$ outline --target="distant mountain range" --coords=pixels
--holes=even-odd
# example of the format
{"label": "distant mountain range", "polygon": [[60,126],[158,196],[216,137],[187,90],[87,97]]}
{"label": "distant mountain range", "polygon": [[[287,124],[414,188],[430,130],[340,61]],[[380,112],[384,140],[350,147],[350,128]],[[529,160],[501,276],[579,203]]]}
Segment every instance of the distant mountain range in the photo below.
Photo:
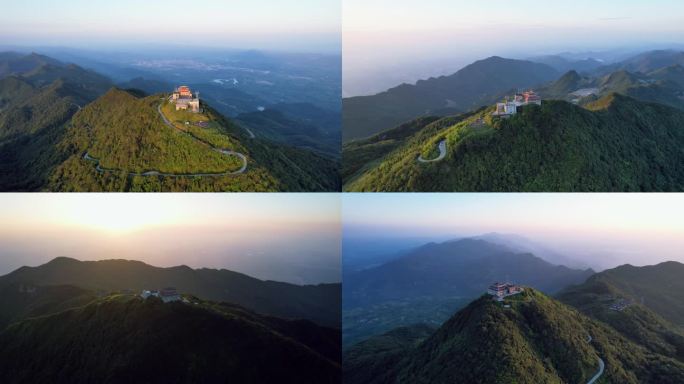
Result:
{"label": "distant mountain range", "polygon": [[[333,111],[321,108],[309,103],[279,103],[273,104],[237,89],[224,87],[213,84],[189,84],[194,89],[202,89],[202,97],[220,113],[225,116],[233,118],[236,123],[247,128],[258,137],[284,144],[314,151],[339,160],[341,149],[341,115],[339,111]],[[168,93],[174,86],[164,81],[138,77],[116,85],[121,89],[139,89],[149,94]],[[255,105],[261,105],[262,110],[253,110]]]}
{"label": "distant mountain range", "polygon": [[427,244],[406,253],[379,266],[358,271],[345,271],[343,275],[343,327],[344,345],[348,346],[371,335],[378,334],[395,327],[420,322],[438,325],[458,309],[480,295],[493,281],[512,281],[536,287],[548,293],[555,293],[569,285],[582,283],[593,274],[593,270],[579,270],[551,264],[529,253],[522,253],[501,244],[474,238],[467,238],[448,242]]}
{"label": "distant mountain range", "polygon": [[[536,58],[549,65],[494,57],[476,62],[451,76],[434,79],[411,86],[406,85],[374,96],[345,99],[342,175],[344,189],[350,191],[680,191],[684,184],[684,175],[676,165],[684,161],[681,121],[684,107],[684,53],[675,51],[652,51],[609,65],[599,65],[598,61],[585,62],[556,57]],[[531,106],[507,121],[492,120],[493,104],[514,93],[516,88],[534,87],[544,100],[541,109]],[[425,104],[445,99],[444,89],[463,93],[463,98],[451,107],[439,109]],[[535,79],[525,71],[540,65],[548,67]],[[463,84],[453,82],[460,78]]]}
{"label": "distant mountain range", "polygon": [[323,325],[340,327],[340,284],[297,285],[272,281],[262,281],[243,274],[227,270],[203,269],[192,269],[186,266],[166,268],[154,267],[138,261],[121,260],[81,261],[64,257],[60,257],[38,267],[22,267],[9,274],[0,277],[0,287],[9,285],[26,284],[38,286],[57,286],[70,285],[93,291],[113,291],[155,289],[171,286],[175,287],[181,292],[190,294],[209,300],[234,303],[264,314],[286,318],[311,320]]}
{"label": "distant mountain range", "polygon": [[510,280],[537,287],[543,291],[553,293],[568,285],[582,282],[595,272],[588,270],[575,270],[561,266],[553,265],[529,253],[517,253],[508,247],[482,240],[468,238],[449,242],[427,244],[383,265],[344,276],[345,306],[367,305],[376,302],[410,297],[433,296],[475,296],[484,291],[492,281],[505,281]]}
{"label": "distant mountain range", "polygon": [[[142,91],[117,89],[108,78],[71,64],[64,64],[42,55],[0,54],[0,190],[19,191],[47,190],[64,191],[339,191],[338,161],[330,143],[336,137],[334,125],[324,132],[313,126],[326,117],[305,124],[283,114],[275,114],[268,122],[275,124],[285,124],[299,142],[281,135],[269,135],[251,132],[224,117],[205,103],[206,117],[212,124],[199,130],[190,125],[190,135],[180,135],[165,124],[157,109],[163,95],[146,96]],[[236,156],[223,155],[212,147],[242,154],[247,167],[235,174],[205,176],[237,171],[244,162]],[[134,79],[130,85],[139,85],[158,91],[162,83]],[[309,134],[329,141],[309,138]],[[296,147],[310,146],[311,150]],[[108,151],[97,151],[105,146]],[[289,110],[302,110],[292,106]]]}
{"label": "distant mountain range", "polygon": [[[337,383],[341,380],[340,331],[340,284],[301,286],[260,280],[228,270],[194,269],[183,266],[171,268],[156,268],[137,261],[113,260],[86,262],[65,258],[58,258],[38,267],[23,267],[0,278],[0,374],[7,383],[34,382],[104,383],[137,382],[160,383],[203,382],[306,382]],[[166,303],[156,297],[140,298],[141,289],[160,289],[168,286],[177,287],[182,300]]]}
{"label": "distant mountain range", "polygon": [[[474,383],[560,383],[564,382],[637,383],[678,383],[684,381],[684,362],[681,355],[682,328],[667,320],[651,309],[675,300],[682,304],[681,291],[676,290],[684,265],[672,262],[641,268],[625,266],[594,275],[584,284],[569,288],[559,294],[560,302],[528,286],[522,293],[497,302],[488,295],[483,295],[455,314],[437,329],[423,325],[404,327],[369,339],[347,350],[344,356],[344,383],[392,383],[396,382],[435,383],[461,382]],[[642,305],[636,295],[649,295]]]}
{"label": "distant mountain range", "polygon": [[343,141],[347,142],[351,140],[364,138],[396,126],[407,121],[423,116],[452,114],[465,112],[481,106],[493,103],[504,95],[519,88],[533,87],[555,79],[559,73],[548,65],[521,60],[515,60],[498,57],[491,57],[471,64],[451,75],[419,81],[414,85],[403,84],[373,96],[360,96],[343,99]]}
{"label": "distant mountain range", "polygon": [[590,72],[604,66],[604,62],[590,57],[582,59],[574,59],[566,57],[562,55],[548,55],[544,56],[533,57],[528,59],[530,61],[547,65],[562,73],[572,70],[580,72]]}

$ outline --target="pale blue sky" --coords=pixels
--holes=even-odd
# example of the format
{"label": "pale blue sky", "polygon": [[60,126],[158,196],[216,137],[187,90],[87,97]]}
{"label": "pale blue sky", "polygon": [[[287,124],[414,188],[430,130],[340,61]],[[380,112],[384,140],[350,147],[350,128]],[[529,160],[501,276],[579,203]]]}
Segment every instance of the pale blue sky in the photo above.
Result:
{"label": "pale blue sky", "polygon": [[118,43],[196,43],[200,45],[242,48],[273,48],[302,50],[308,47],[319,48],[339,45],[341,22],[341,0],[210,0],[194,1],[172,0],[119,0],[115,1],[93,0],[64,0],[56,1],[34,0],[3,2],[0,17],[0,40],[8,44],[38,44],[87,46]]}
{"label": "pale blue sky", "polygon": [[609,263],[589,261],[589,265],[613,266],[625,263],[648,264],[672,259],[684,262],[684,219],[684,194],[595,194],[479,193],[441,193],[351,194],[347,193],[342,195],[342,220],[345,238],[402,237],[429,237],[442,238],[478,235],[491,232],[518,234],[549,245],[571,257],[582,259],[599,254],[611,259]]}
{"label": "pale blue sky", "polygon": [[412,82],[420,78],[451,73],[475,60],[494,55],[527,57],[539,54],[559,53],[565,51],[610,50],[631,47],[648,47],[659,48],[684,41],[684,2],[671,0],[575,0],[571,1],[527,0],[493,0],[483,1],[461,0],[345,0],[343,10],[344,88],[348,95],[363,93],[364,85],[390,73],[396,81]]}

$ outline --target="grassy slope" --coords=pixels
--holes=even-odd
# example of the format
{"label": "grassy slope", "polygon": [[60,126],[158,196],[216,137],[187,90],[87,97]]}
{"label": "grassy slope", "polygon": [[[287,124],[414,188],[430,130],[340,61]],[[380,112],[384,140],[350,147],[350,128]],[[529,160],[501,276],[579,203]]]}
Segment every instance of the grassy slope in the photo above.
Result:
{"label": "grassy slope", "polygon": [[[600,273],[590,278],[586,283],[576,286],[569,287],[558,295],[558,299],[576,308],[587,315],[608,324],[629,339],[656,353],[684,361],[684,330],[671,322],[666,320],[655,312],[640,303],[639,298],[626,293],[615,286],[604,274]],[[610,310],[611,303],[621,300],[631,300],[632,304],[621,311]]]}
{"label": "grassy slope", "polygon": [[[140,172],[152,169],[175,173],[212,173],[238,169],[242,163],[236,156],[225,156],[164,125],[157,112],[158,96],[139,99],[124,91],[112,90],[99,100],[87,107],[76,116],[66,139],[60,145],[71,155],[52,175],[48,189],[59,191],[303,191],[340,189],[336,162],[305,151],[257,140],[249,140],[240,128],[208,108],[206,113],[213,122],[210,128],[185,127],[195,136],[214,145],[240,152],[248,157],[248,171],[239,175],[187,178],[127,176],[128,171]],[[126,172],[97,174],[92,163],[84,160],[82,156],[87,149],[92,156],[100,159],[103,167],[121,169]],[[174,112],[171,116],[173,120],[186,118]]]}
{"label": "grassy slope", "polygon": [[[529,288],[525,292],[506,301],[512,308],[506,308],[485,296],[475,301],[455,315],[438,330],[416,347],[407,349],[398,363],[396,357],[381,370],[373,366],[376,359],[370,355],[366,360],[355,361],[357,368],[363,372],[382,372],[382,375],[365,376],[363,380],[354,381],[345,379],[345,383],[384,383],[401,382],[424,383],[449,383],[458,378],[459,382],[476,383],[547,383],[586,382],[598,369],[598,356],[605,361],[607,367],[600,383],[677,383],[684,379],[684,364],[661,355],[656,355],[625,339],[608,326],[588,318],[570,307]],[[351,354],[363,356],[363,350],[352,350],[344,356]],[[592,335],[592,343],[587,343],[587,335]],[[356,348],[363,349],[365,345],[359,344]]]}
{"label": "grassy slope", "polygon": [[516,253],[506,248],[481,240],[466,239],[438,244],[425,245],[403,256],[378,267],[374,267],[361,271],[344,273],[343,278],[343,325],[344,335],[343,344],[345,348],[359,341],[397,327],[415,323],[440,324],[481,294],[492,281],[511,280],[536,287],[544,292],[553,293],[569,285],[584,282],[593,272],[589,270],[576,270],[550,264],[530,254]]}
{"label": "grassy slope", "polygon": [[343,375],[345,383],[366,383],[391,381],[393,374],[387,368],[395,365],[400,362],[407,350],[411,350],[435,332],[436,328],[423,324],[417,324],[411,326],[396,328],[382,335],[377,336],[360,343],[355,347],[344,354],[343,365]]}
{"label": "grassy slope", "polygon": [[136,382],[162,383],[207,382],[340,382],[339,360],[330,354],[336,339],[324,329],[298,323],[285,322],[252,314],[234,306],[204,303],[194,304],[174,303],[164,304],[158,299],[143,300],[136,297],[115,295],[75,308],[50,315],[26,320],[12,325],[0,334],[0,373],[7,383],[61,381],[74,383],[97,382],[107,383]]}
{"label": "grassy slope", "polygon": [[[75,116],[71,130],[74,135],[74,142],[70,144],[77,148],[76,157],[87,151],[92,156],[99,159],[102,167],[125,170],[133,172],[143,172],[151,169],[171,173],[217,173],[239,169],[241,162],[237,158],[223,155],[200,143],[189,136],[166,127],[157,112],[157,106],[161,101],[155,96],[139,99],[124,91],[112,90],[92,104],[89,105]],[[235,150],[235,144],[229,148]]]}
{"label": "grassy slope", "polygon": [[643,300],[643,304],[673,323],[684,326],[684,282],[681,278],[684,274],[684,264],[676,262],[665,262],[654,266],[638,267],[626,265],[606,271],[605,270],[601,277],[622,291],[640,301]]}
{"label": "grassy slope", "polygon": [[[679,165],[684,161],[684,129],[684,112],[661,105],[640,102],[615,94],[602,99],[585,109],[560,101],[547,101],[540,107],[529,107],[511,119],[493,123],[494,129],[474,130],[464,122],[436,132],[420,132],[409,139],[403,145],[384,157],[380,164],[355,179],[345,180],[345,189],[351,191],[654,191],[682,190],[684,184],[684,172]],[[429,145],[435,145],[442,137],[448,140],[447,157],[439,163],[420,164],[414,159]]]}
{"label": "grassy slope", "polygon": [[68,309],[84,305],[96,299],[95,293],[85,289],[68,285],[42,286],[38,286],[31,284],[23,284],[19,283],[0,286],[0,331],[10,324],[27,318],[41,316],[59,312]]}

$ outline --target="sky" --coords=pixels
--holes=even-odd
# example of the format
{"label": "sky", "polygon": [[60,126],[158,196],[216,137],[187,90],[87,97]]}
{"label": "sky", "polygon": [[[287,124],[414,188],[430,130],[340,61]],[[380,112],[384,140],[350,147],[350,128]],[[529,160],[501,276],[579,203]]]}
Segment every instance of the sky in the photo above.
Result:
{"label": "sky", "polygon": [[343,35],[344,89],[346,96],[376,92],[405,81],[410,82],[426,77],[452,73],[475,60],[494,55],[523,58],[543,54],[553,54],[568,51],[609,50],[651,47],[658,48],[680,43],[684,38],[684,2],[673,0],[576,0],[572,1],[518,0],[514,2],[503,0],[478,1],[462,0],[345,0],[343,8]]}
{"label": "sky", "polygon": [[599,270],[628,263],[634,265],[649,265],[669,260],[684,261],[684,194],[621,194],[617,193],[603,194],[568,194],[506,193],[402,194],[342,194],[342,218],[344,243],[351,239],[433,238],[443,240],[484,234],[493,232],[521,235]]}
{"label": "sky", "polygon": [[100,49],[109,46],[156,43],[165,44],[191,44],[230,48],[291,50],[296,51],[340,51],[341,0],[205,0],[198,2],[179,0],[119,0],[115,1],[95,0],[64,0],[56,1],[34,0],[3,1],[0,16],[0,41],[9,45],[67,45],[71,47]]}
{"label": "sky", "polygon": [[303,284],[340,281],[340,203],[337,194],[191,194],[0,194],[0,276],[22,266],[37,266],[61,255],[81,260],[122,259],[138,260],[160,267],[187,265],[193,268],[226,268],[259,278]]}

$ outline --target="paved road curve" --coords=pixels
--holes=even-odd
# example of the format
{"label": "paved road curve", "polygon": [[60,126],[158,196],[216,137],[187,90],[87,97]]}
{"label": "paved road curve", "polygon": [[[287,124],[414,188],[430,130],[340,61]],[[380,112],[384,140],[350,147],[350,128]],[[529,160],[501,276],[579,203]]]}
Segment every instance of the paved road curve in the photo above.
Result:
{"label": "paved road curve", "polygon": [[[177,177],[201,177],[220,176],[240,174],[245,172],[247,168],[247,158],[244,154],[230,150],[217,148],[205,141],[200,139],[189,133],[178,128],[174,125],[165,117],[161,111],[162,104],[159,104],[158,108],[158,112],[164,123],[171,128],[175,129],[187,135],[193,139],[209,147],[214,151],[230,156],[236,156],[240,158],[243,164],[241,168],[235,171],[230,171],[219,173],[193,173],[183,174],[167,173],[156,170],[151,170],[143,172],[128,172],[127,176],[154,176]],[[83,159],[96,163],[96,171],[100,173],[111,172],[116,174],[122,171],[118,169],[102,168],[98,159],[91,156],[86,152],[83,157]],[[75,104],[75,105],[80,108],[81,107]]]}
{"label": "paved road curve", "polygon": [[591,380],[586,383],[589,384],[594,384],[602,375],[604,373],[605,365],[604,361],[600,358],[599,359],[599,370],[596,374]]}
{"label": "paved road curve", "polygon": [[[604,373],[605,365],[604,361],[599,357],[598,359],[599,365],[599,371],[586,383],[589,384],[594,384],[602,375]],[[591,335],[587,335],[587,343],[591,343],[593,339]]]}
{"label": "paved road curve", "polygon": [[422,155],[419,155],[418,160],[418,161],[423,163],[434,162],[441,160],[446,156],[446,140],[443,140],[439,142],[438,146],[440,153],[438,157],[434,159],[429,160],[423,159]]}
{"label": "paved road curve", "polygon": [[[242,168],[236,171],[219,173],[196,173],[182,174],[166,173],[155,170],[151,170],[143,172],[128,172],[127,176],[155,176],[178,177],[198,177],[221,176],[243,173],[246,168],[246,158],[243,158],[243,164]],[[105,168],[101,167],[99,159],[90,156],[87,151],[82,158],[86,160],[96,163],[96,171],[100,173],[110,172],[111,173],[119,173],[123,170],[117,169]],[[235,152],[234,154],[242,158],[244,155]],[[230,150],[225,152],[231,152]]]}
{"label": "paved road curve", "polygon": [[193,174],[198,176],[207,175],[212,176],[217,175],[234,174],[238,174],[242,173],[246,170],[247,166],[247,159],[245,155],[241,153],[225,149],[216,148],[212,144],[197,137],[177,127],[168,120],[161,110],[162,103],[160,103],[157,109],[159,114],[163,121],[166,125],[187,135],[196,141],[208,146],[213,150],[220,153],[231,156],[235,156],[239,157],[243,161],[243,165],[240,169],[236,171],[223,173],[219,174]]}

